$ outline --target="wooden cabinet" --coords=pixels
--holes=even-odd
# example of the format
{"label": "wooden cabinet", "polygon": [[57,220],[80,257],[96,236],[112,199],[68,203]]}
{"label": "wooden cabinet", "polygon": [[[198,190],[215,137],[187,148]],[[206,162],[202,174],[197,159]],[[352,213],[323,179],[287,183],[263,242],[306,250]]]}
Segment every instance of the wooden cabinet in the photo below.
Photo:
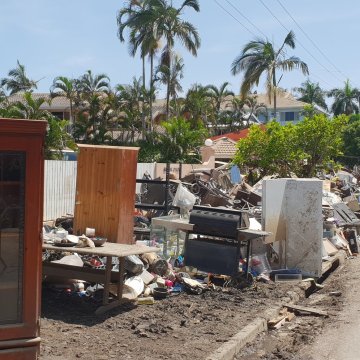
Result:
{"label": "wooden cabinet", "polygon": [[74,223],[74,233],[81,235],[85,232],[86,227],[95,228],[97,236],[107,237],[109,242],[115,242],[125,244],[130,244],[134,243],[133,238],[135,195],[137,162],[138,148],[134,147],[122,147],[87,145],[79,145],[76,192]]}
{"label": "wooden cabinet", "polygon": [[44,137],[47,123],[43,121],[0,119],[0,359],[36,360],[40,341],[39,333],[41,274],[41,252],[42,242],[41,238],[42,222],[43,190],[43,167],[44,163],[43,154]]}

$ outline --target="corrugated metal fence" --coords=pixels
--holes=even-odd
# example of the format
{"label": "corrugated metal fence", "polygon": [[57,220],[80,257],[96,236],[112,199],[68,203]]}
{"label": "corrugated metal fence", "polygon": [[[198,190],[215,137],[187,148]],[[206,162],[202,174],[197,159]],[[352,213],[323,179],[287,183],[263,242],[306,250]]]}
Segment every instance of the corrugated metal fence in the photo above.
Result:
{"label": "corrugated metal fence", "polygon": [[44,190],[44,220],[53,220],[63,215],[74,213],[74,208],[76,185],[77,163],[76,161],[45,160],[45,167]]}
{"label": "corrugated metal fence", "polygon": [[[77,163],[76,161],[45,160],[44,197],[44,211],[43,220],[53,220],[63,215],[75,213],[74,212],[76,185]],[[141,179],[146,171],[153,179],[155,176],[155,163],[138,163],[137,170],[137,178]],[[140,192],[140,184],[137,184],[136,188],[136,192]]]}

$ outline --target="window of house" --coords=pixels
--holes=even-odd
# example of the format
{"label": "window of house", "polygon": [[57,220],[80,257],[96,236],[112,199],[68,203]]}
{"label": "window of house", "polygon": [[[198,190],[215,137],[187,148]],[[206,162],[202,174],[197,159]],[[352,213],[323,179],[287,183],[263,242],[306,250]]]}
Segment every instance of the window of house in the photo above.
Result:
{"label": "window of house", "polygon": [[52,114],[53,115],[59,119],[62,120],[64,119],[64,113],[62,112],[51,112]]}
{"label": "window of house", "polygon": [[285,121],[294,121],[295,119],[295,112],[285,112]]}

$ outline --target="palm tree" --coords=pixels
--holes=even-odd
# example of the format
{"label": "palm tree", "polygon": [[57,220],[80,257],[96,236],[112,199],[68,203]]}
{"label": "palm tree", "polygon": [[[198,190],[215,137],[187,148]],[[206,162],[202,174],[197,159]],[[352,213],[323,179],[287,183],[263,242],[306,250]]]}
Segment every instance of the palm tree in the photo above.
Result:
{"label": "palm tree", "polygon": [[[130,55],[134,57],[138,49],[142,44],[142,40],[138,37],[146,36],[146,33],[152,33],[152,30],[148,31],[150,26],[145,27],[143,24],[135,24],[133,20],[134,17],[138,16],[139,13],[145,10],[144,6],[146,1],[137,1],[131,0],[125,7],[120,10],[117,16],[118,32],[118,36],[121,42],[125,42],[124,32],[126,28],[130,28],[129,45],[129,51]],[[146,52],[143,47],[140,55],[142,60],[142,75],[143,87],[145,87],[145,62]]]}
{"label": "palm tree", "polygon": [[51,96],[52,98],[60,96],[66,97],[70,102],[70,124],[73,125],[73,105],[75,100],[77,96],[77,93],[74,80],[63,76],[60,76],[55,78],[52,85],[50,89]]}
{"label": "palm tree", "polygon": [[[130,32],[129,37],[129,54],[134,57],[139,48],[142,61],[142,78],[144,90],[146,86],[145,73],[145,59],[147,55],[150,60],[150,74],[149,87],[151,93],[155,94],[154,83],[154,58],[156,53],[160,48],[160,41],[154,35],[154,23],[149,22],[145,26],[145,24],[134,21],[139,15],[142,12],[151,5],[151,1],[143,1],[131,0],[127,6],[120,10],[117,17],[118,29],[118,36],[121,42],[125,42],[124,33],[125,28],[129,28]],[[150,116],[151,129],[153,128],[152,123],[152,114],[153,100],[154,96],[150,96],[149,100],[150,110],[149,118]]]}
{"label": "palm tree", "polygon": [[0,82],[0,86],[5,88],[9,93],[10,96],[19,92],[31,91],[37,88],[37,82],[28,78],[25,69],[24,65],[20,64],[19,60],[17,60],[17,67],[9,71],[7,78],[3,78]]}
{"label": "palm tree", "polygon": [[108,93],[110,90],[110,80],[108,76],[104,74],[100,74],[94,75],[90,69],[85,74],[80,77],[76,82],[77,90],[81,92],[86,97],[90,98],[96,94],[101,93]]}
{"label": "palm tree", "polygon": [[[179,8],[172,7],[172,3],[169,5],[167,0],[144,0],[144,10],[133,13],[128,21],[131,21],[132,27],[136,29],[143,27],[146,29],[153,29],[153,37],[157,40],[164,39],[166,44],[162,53],[162,63],[172,69],[172,51],[176,38],[195,56],[197,55],[197,50],[200,46],[200,38],[196,29],[192,24],[181,19],[182,12],[187,6],[198,12],[200,9],[198,0],[185,0]],[[170,97],[170,84],[167,84],[167,96]],[[168,108],[167,110],[167,119],[168,117]]]}
{"label": "palm tree", "polygon": [[235,96],[234,92],[226,89],[231,84],[228,82],[224,82],[223,85],[222,83],[218,89],[215,85],[207,85],[207,87],[209,91],[209,95],[214,101],[215,109],[218,113],[221,109],[221,105],[226,105],[226,101],[231,101],[231,97]]}
{"label": "palm tree", "polygon": [[220,117],[221,107],[222,105],[225,109],[231,100],[231,98],[235,96],[235,94],[231,91],[226,88],[231,84],[228,82],[224,82],[223,85],[222,83],[218,89],[215,85],[207,85],[206,87],[208,90],[208,94],[211,99],[212,99],[214,108],[214,115],[213,113],[214,119],[213,118],[214,127],[214,132],[217,133],[217,126],[218,118]]}
{"label": "palm tree", "polygon": [[309,74],[308,68],[307,64],[300,60],[297,56],[286,57],[285,46],[295,49],[295,37],[294,32],[290,31],[279,49],[275,49],[273,44],[267,39],[258,39],[251,41],[244,46],[239,56],[235,58],[231,66],[231,71],[234,76],[244,70],[243,81],[241,87],[241,95],[246,96],[254,84],[258,86],[261,75],[266,73],[266,87],[270,103],[272,95],[274,102],[274,112],[276,117],[276,103],[278,86],[282,76],[277,80],[277,70],[283,71],[290,71],[296,68],[300,69],[305,75]]}
{"label": "palm tree", "polygon": [[344,88],[336,88],[329,91],[328,94],[329,97],[334,97],[334,101],[331,107],[332,112],[336,115],[343,114],[349,115],[355,113],[359,113],[359,105],[360,91],[356,88],[352,87],[349,80],[346,79]]}
{"label": "palm tree", "polygon": [[302,82],[301,86],[293,89],[301,95],[297,98],[297,100],[302,101],[308,103],[312,105],[317,105],[321,107],[326,110],[327,110],[327,105],[325,101],[325,93],[321,88],[318,83],[314,83],[307,79],[303,84]]}
{"label": "palm tree", "polygon": [[146,127],[144,123],[145,117],[141,116],[146,112],[145,102],[145,98],[147,94],[144,92],[144,88],[141,84],[141,79],[136,79],[134,76],[132,84],[124,85],[117,85],[115,89],[116,91],[116,95],[120,103],[121,109],[125,115],[122,116],[123,121],[126,125],[126,127],[130,128],[133,135],[131,140],[134,140],[134,135],[141,127],[143,132],[143,138],[145,131]]}
{"label": "palm tree", "polygon": [[184,108],[185,113],[189,113],[192,121],[193,121],[193,128],[197,128],[199,125],[203,125],[208,126],[208,114],[211,110],[211,99],[209,95],[209,91],[207,87],[199,84],[194,84],[188,91],[186,95],[185,101]]}
{"label": "palm tree", "polygon": [[48,111],[41,108],[43,104],[50,102],[46,98],[42,97],[36,98],[33,97],[31,92],[24,92],[22,101],[18,101],[12,104],[9,111],[13,111],[13,117],[25,119],[46,120],[53,115]]}
{"label": "palm tree", "polygon": [[[155,81],[159,81],[163,84],[167,85],[168,89],[166,100],[166,113],[169,114],[170,97],[171,97],[175,106],[176,107],[176,102],[177,94],[183,90],[179,81],[179,80],[183,78],[183,74],[184,66],[183,59],[176,54],[172,63],[171,68],[165,64],[160,64],[156,70],[156,74]],[[177,112],[177,110],[175,107],[175,111]]]}

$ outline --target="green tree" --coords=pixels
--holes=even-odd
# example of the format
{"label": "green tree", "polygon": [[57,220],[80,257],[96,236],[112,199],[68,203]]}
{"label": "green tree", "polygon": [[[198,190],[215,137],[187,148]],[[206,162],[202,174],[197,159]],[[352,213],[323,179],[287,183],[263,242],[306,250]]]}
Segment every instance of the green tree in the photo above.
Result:
{"label": "green tree", "polygon": [[295,56],[287,57],[286,47],[295,48],[295,35],[291,30],[285,38],[283,43],[279,49],[275,49],[274,44],[267,39],[258,39],[251,41],[244,46],[239,56],[235,58],[231,66],[231,71],[233,75],[244,72],[241,88],[241,96],[247,96],[253,84],[258,85],[262,75],[266,73],[266,88],[270,103],[272,96],[274,103],[274,112],[276,117],[277,103],[277,93],[279,90],[279,83],[282,77],[277,78],[277,71],[291,71],[297,68],[301,70],[307,76],[309,73],[307,64]]}
{"label": "green tree", "polygon": [[248,168],[250,173],[258,172],[261,178],[267,175],[277,174],[281,177],[289,177],[297,168],[300,156],[295,142],[296,136],[295,126],[291,124],[282,127],[278,122],[274,121],[267,124],[266,131],[257,125],[251,125],[247,138],[240,140],[237,145],[238,149],[233,162],[239,166]]}
{"label": "green tree", "polygon": [[199,84],[194,84],[188,91],[186,95],[184,106],[184,111],[189,115],[193,128],[197,128],[199,126],[209,126],[208,121],[209,115],[212,109],[211,99],[209,95],[209,91],[207,87]]}
{"label": "green tree", "polygon": [[60,120],[49,112],[40,107],[48,101],[44,98],[40,98],[34,99],[31,92],[25,92],[23,95],[23,101],[19,101],[12,104],[5,108],[0,108],[0,116],[11,118],[25,119],[44,120],[48,121],[48,130],[45,139],[45,159],[61,159],[61,151],[67,148],[74,150],[76,150],[76,145],[71,135],[67,133],[66,129],[69,123],[67,120]]}
{"label": "green tree", "polygon": [[141,78],[137,79],[134,76],[132,84],[118,85],[115,87],[116,91],[116,95],[120,104],[122,112],[121,116],[123,124],[127,129],[131,131],[132,135],[132,143],[135,139],[134,138],[136,132],[143,132],[143,139],[145,134],[146,128],[146,123],[144,123],[145,116],[148,110],[147,103],[147,99],[153,95],[148,94],[141,84]]}
{"label": "green tree", "polygon": [[178,118],[173,118],[166,122],[161,123],[165,130],[165,134],[159,134],[159,141],[161,148],[161,157],[160,161],[176,163],[176,162],[191,163],[200,158],[196,152],[197,148],[203,144],[207,136],[207,132],[204,127],[200,127],[196,130],[192,129],[190,123],[185,119],[180,117]]}
{"label": "green tree", "polygon": [[318,114],[310,118],[306,118],[296,125],[297,133],[297,146],[304,152],[306,160],[299,175],[305,177],[310,177],[316,175],[316,171],[318,167],[322,168],[326,168],[329,163],[334,163],[334,160],[337,156],[342,155],[343,141],[343,132],[348,121],[347,117],[343,115],[330,119],[323,114]]}
{"label": "green tree", "polygon": [[9,71],[7,78],[3,78],[0,82],[0,86],[5,88],[9,93],[10,96],[19,92],[25,92],[25,91],[29,92],[37,88],[37,82],[33,80],[29,79],[26,73],[24,65],[20,64],[19,60],[17,60],[17,67]]}
{"label": "green tree", "polygon": [[146,33],[151,35],[152,31],[149,23],[145,28],[144,24],[140,24],[134,21],[141,12],[145,11],[146,1],[129,1],[127,5],[120,10],[117,16],[118,32],[118,36],[121,42],[125,42],[124,31],[128,28],[130,33],[129,34],[129,52],[132,57],[134,57],[138,49],[141,48],[142,72],[142,76],[143,86],[145,89],[145,59],[147,51],[144,43],[143,47],[143,37],[147,36]]}
{"label": "green tree", "polygon": [[359,113],[359,101],[360,93],[358,89],[352,87],[349,80],[345,80],[344,88],[334,88],[328,92],[328,96],[334,98],[334,101],[331,107],[331,109],[335,116],[342,114],[350,115],[354,113]]}
{"label": "green tree", "polygon": [[212,102],[214,110],[212,115],[213,131],[216,134],[218,131],[218,120],[221,115],[221,112],[230,104],[232,99],[236,95],[231,91],[226,88],[230,85],[229,82],[225,82],[218,87],[214,85],[207,85],[206,87],[208,90],[208,94]]}
{"label": "green tree", "polygon": [[[167,0],[144,0],[144,10],[135,13],[131,15],[129,20],[134,28],[139,30],[142,26],[146,29],[153,28],[153,37],[157,40],[165,39],[165,45],[162,52],[162,63],[172,69],[172,61],[173,49],[176,38],[195,56],[200,45],[200,38],[196,29],[192,24],[187,21],[182,20],[181,16],[185,8],[189,7],[198,12],[200,9],[198,0],[185,0],[179,8],[172,7],[172,3],[169,4]],[[167,84],[167,95],[170,91],[170,84]],[[167,108],[167,119],[169,114],[169,108]],[[166,98],[170,98],[169,94]]]}
{"label": "green tree", "polygon": [[70,124],[74,124],[73,111],[74,103],[77,97],[77,93],[76,89],[75,82],[74,80],[63,76],[59,76],[54,79],[51,87],[50,90],[51,97],[54,98],[60,96],[65,97],[69,100],[70,104]]}
{"label": "green tree", "polygon": [[33,97],[31,92],[26,92],[22,94],[23,99],[22,101],[18,101],[10,105],[7,110],[11,113],[11,117],[16,117],[22,119],[29,119],[46,120],[53,115],[47,110],[43,110],[42,106],[49,103],[49,100],[43,97],[35,98]]}
{"label": "green tree", "polygon": [[298,87],[294,89],[294,90],[299,93],[297,100],[305,102],[311,105],[317,105],[321,107],[326,110],[327,110],[327,105],[325,101],[325,91],[322,90],[319,84],[320,83],[314,83],[307,79],[303,84],[302,82],[301,87]]}
{"label": "green tree", "polygon": [[69,123],[67,120],[60,120],[52,115],[47,118],[48,124],[48,130],[45,139],[45,159],[62,159],[62,150],[68,148],[72,150],[77,150],[77,147],[73,139],[70,134],[66,131]]}
{"label": "green tree", "polygon": [[258,171],[261,177],[268,175],[277,174],[281,177],[288,177],[293,173],[300,177],[311,177],[316,175],[317,169],[326,168],[342,153],[343,139],[342,133],[347,121],[347,116],[341,116],[329,120],[324,114],[318,114],[310,118],[306,118],[301,122],[295,125],[289,124],[282,126],[278,123],[273,121],[268,124],[265,131],[256,125],[251,126],[248,137],[238,142],[238,149],[233,162],[239,166],[246,167],[252,172]]}
{"label": "green tree", "polygon": [[75,81],[77,89],[82,95],[82,96],[86,98],[90,98],[96,94],[102,93],[106,93],[106,94],[110,92],[110,80],[108,76],[104,74],[93,74],[91,70],[87,70],[87,72]]}
{"label": "green tree", "polygon": [[[184,65],[183,60],[180,56],[176,55],[172,63],[171,68],[166,64],[161,64],[157,67],[155,81],[159,81],[159,82],[168,86],[168,90],[166,100],[166,108],[167,113],[169,112],[170,100],[171,97],[173,102],[176,108],[177,101],[176,101],[178,92],[182,92],[182,88],[179,80],[183,78]],[[178,115],[178,109],[175,109],[176,115]]]}
{"label": "green tree", "polygon": [[345,127],[344,132],[343,138],[344,146],[344,162],[348,165],[354,165],[360,163],[360,115],[358,114],[356,115],[352,115],[349,120],[349,124]]}

